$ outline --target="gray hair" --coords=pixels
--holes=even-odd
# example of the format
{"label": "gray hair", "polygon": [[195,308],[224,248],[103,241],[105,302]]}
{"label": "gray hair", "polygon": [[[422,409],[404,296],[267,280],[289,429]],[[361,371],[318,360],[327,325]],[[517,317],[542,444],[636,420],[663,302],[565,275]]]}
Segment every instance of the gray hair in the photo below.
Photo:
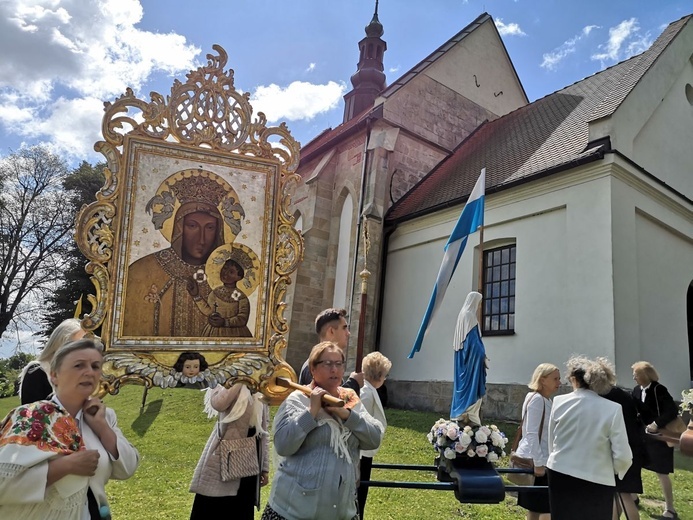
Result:
{"label": "gray hair", "polygon": [[63,321],[55,328],[37,359],[38,361],[46,364],[46,365],[50,364],[53,357],[58,349],[67,343],[73,340],[73,336],[82,329],[80,319],[72,318]]}
{"label": "gray hair", "polygon": [[587,388],[601,395],[608,393],[612,387],[616,382],[613,366],[606,358],[600,357],[595,360],[591,360],[583,356],[572,356],[566,364],[569,377],[574,377],[579,387],[583,388]]}
{"label": "gray hair", "polygon": [[100,341],[89,338],[83,338],[78,340],[67,343],[58,349],[51,361],[50,368],[51,373],[57,372],[60,369],[63,362],[66,357],[73,352],[88,349],[94,349],[103,354],[103,347]]}

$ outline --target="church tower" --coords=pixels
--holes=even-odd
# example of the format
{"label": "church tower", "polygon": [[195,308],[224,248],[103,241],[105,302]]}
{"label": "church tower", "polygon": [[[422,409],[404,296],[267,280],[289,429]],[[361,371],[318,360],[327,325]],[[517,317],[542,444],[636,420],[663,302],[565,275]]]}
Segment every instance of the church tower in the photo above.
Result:
{"label": "church tower", "polygon": [[386,76],[384,72],[383,57],[387,47],[386,42],[380,38],[384,33],[383,27],[378,18],[378,0],[376,0],[375,10],[372,20],[365,29],[366,37],[359,42],[360,56],[356,71],[351,77],[353,89],[344,96],[345,104],[343,123],[345,123],[364,110],[372,106],[377,96],[385,87]]}

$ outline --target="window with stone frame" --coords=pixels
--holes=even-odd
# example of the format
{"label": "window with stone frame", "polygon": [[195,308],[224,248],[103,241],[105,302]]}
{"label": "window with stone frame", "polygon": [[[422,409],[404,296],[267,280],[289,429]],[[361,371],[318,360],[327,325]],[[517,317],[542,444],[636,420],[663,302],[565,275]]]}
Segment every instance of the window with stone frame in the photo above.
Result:
{"label": "window with stone frame", "polygon": [[483,286],[482,331],[484,335],[494,335],[513,334],[515,322],[516,252],[516,245],[514,244],[483,251]]}

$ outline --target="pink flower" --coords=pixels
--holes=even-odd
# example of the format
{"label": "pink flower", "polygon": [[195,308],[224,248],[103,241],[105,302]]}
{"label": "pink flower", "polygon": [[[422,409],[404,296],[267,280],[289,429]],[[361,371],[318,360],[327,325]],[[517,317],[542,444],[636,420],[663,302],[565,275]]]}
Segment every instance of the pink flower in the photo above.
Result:
{"label": "pink flower", "polygon": [[476,446],[476,454],[480,457],[485,457],[488,453],[488,446],[484,444],[483,444]]}

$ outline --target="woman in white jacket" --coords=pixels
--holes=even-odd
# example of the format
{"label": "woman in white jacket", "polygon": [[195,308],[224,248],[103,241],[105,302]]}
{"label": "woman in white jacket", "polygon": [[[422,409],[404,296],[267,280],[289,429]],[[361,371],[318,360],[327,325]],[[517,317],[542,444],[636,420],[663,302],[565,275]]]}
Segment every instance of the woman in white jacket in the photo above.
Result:
{"label": "woman in white jacket", "polygon": [[[522,407],[522,436],[516,454],[521,457],[533,459],[534,464],[535,486],[547,486],[548,482],[545,467],[549,454],[548,428],[552,405],[550,398],[560,387],[560,371],[555,365],[548,363],[542,363],[535,369],[531,380],[528,386],[532,391],[527,394]],[[527,520],[539,520],[544,513],[543,518],[547,518],[550,511],[548,494],[535,491],[522,492],[518,492],[518,505],[527,510]]]}
{"label": "woman in white jacket", "polygon": [[[362,359],[362,368],[364,376],[364,385],[360,393],[360,398],[367,412],[382,425],[383,435],[387,427],[387,423],[383,407],[377,391],[384,383],[387,378],[392,365],[391,361],[379,352],[372,352]],[[373,458],[378,451],[380,447],[370,450],[361,450],[360,467],[360,482],[370,480]],[[359,519],[363,520],[365,505],[369,488],[365,486],[359,486],[358,491]]]}
{"label": "woman in white jacket", "polygon": [[616,490],[614,474],[623,477],[631,465],[632,457],[622,412],[620,405],[600,397],[599,393],[610,387],[610,379],[602,364],[583,357],[572,357],[567,364],[569,380],[574,389],[572,393],[555,397],[549,422],[549,442],[550,454],[547,462],[552,520],[611,519]]}

